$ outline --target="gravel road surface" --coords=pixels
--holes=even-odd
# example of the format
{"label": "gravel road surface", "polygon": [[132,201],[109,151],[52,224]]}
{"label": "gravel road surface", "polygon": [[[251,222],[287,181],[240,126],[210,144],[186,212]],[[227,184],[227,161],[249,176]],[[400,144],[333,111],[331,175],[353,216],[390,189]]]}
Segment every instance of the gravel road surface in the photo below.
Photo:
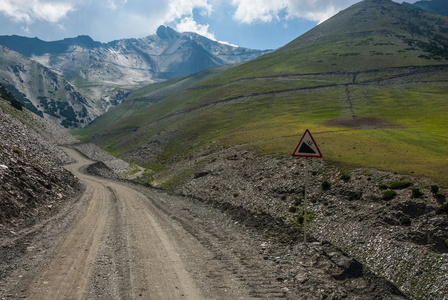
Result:
{"label": "gravel road surface", "polygon": [[251,299],[406,299],[395,286],[380,278],[336,248],[326,243],[301,244],[299,234],[289,234],[285,231],[272,231],[259,226],[257,219],[263,216],[246,215],[239,210],[227,210],[190,198],[176,196],[123,181],[116,181],[88,175],[84,171],[92,161],[80,155],[75,149],[63,148],[77,162],[66,167],[85,184],[85,191],[81,197],[70,202],[49,220],[8,237],[0,237],[0,255],[3,269],[0,273],[0,299]]}

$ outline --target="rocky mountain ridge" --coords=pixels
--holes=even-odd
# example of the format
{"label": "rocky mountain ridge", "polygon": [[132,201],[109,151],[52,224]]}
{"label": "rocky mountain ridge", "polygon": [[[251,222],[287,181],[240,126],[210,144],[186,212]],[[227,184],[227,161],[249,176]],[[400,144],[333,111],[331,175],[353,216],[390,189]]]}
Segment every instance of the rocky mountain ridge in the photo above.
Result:
{"label": "rocky mountain ridge", "polygon": [[160,26],[156,34],[139,39],[125,39],[104,43],[93,41],[89,36],[80,36],[59,41],[46,42],[36,38],[29,38],[17,36],[0,36],[0,44],[40,63],[60,75],[76,87],[88,100],[96,102],[98,109],[103,112],[120,103],[130,90],[138,86],[198,72],[205,69],[225,64],[240,63],[257,57],[271,51],[249,49],[223,44],[209,39],[194,33],[180,33],[168,27]]}
{"label": "rocky mountain ridge", "polygon": [[15,97],[20,102],[27,108],[42,117],[67,128],[76,128],[84,126],[94,119],[99,115],[100,111],[92,101],[88,101],[83,95],[68,82],[60,76],[46,67],[18,53],[3,46],[0,46],[0,83],[6,87]]}

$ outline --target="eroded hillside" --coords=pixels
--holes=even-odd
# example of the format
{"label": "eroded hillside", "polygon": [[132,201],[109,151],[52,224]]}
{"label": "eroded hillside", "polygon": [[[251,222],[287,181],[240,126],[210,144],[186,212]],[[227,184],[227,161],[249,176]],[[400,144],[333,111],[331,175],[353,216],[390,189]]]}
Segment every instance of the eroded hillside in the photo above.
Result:
{"label": "eroded hillside", "polygon": [[11,106],[10,102],[0,98],[0,222],[0,231],[4,234],[10,235],[15,230],[41,221],[64,203],[68,199],[79,193],[80,185],[78,179],[61,166],[71,161],[65,153],[55,145],[55,141],[62,144],[77,141],[62,129],[48,123],[27,110],[19,110]]}

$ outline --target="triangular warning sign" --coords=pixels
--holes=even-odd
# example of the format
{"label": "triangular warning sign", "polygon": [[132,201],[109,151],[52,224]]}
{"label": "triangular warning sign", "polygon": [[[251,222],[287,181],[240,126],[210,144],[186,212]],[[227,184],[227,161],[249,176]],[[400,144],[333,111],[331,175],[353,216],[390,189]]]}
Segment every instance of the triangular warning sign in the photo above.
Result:
{"label": "triangular warning sign", "polygon": [[313,157],[322,158],[322,155],[317,145],[308,129],[307,129],[303,135],[295,150],[292,155],[296,157]]}

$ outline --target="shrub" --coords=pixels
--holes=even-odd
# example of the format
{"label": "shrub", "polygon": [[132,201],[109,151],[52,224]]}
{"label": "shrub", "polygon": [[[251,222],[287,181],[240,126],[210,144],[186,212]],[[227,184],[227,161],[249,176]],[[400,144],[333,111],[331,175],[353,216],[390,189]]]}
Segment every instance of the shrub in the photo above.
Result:
{"label": "shrub", "polygon": [[323,190],[325,191],[330,189],[331,185],[331,183],[329,183],[326,179],[322,184],[322,190]]}
{"label": "shrub", "polygon": [[21,153],[21,149],[19,147],[15,146],[14,146],[12,151],[15,153],[20,155]]}
{"label": "shrub", "polygon": [[22,111],[23,109],[23,104],[16,100],[17,99],[12,99],[10,103],[12,104],[10,105],[18,110]]}
{"label": "shrub", "polygon": [[436,214],[448,214],[448,203],[446,203],[442,205],[436,209]]}
{"label": "shrub", "polygon": [[400,225],[405,226],[409,226],[411,225],[411,221],[409,217],[402,217],[400,220]]}
{"label": "shrub", "polygon": [[385,200],[390,200],[394,199],[397,195],[397,193],[396,192],[392,190],[388,190],[383,193],[383,195],[382,199]]}
{"label": "shrub", "polygon": [[341,175],[340,179],[341,179],[346,182],[348,182],[350,180],[351,176],[349,173],[345,173]]}
{"label": "shrub", "polygon": [[422,196],[423,196],[423,194],[420,190],[419,188],[413,188],[412,191],[412,198],[418,198]]}
{"label": "shrub", "polygon": [[437,195],[437,194],[439,190],[439,186],[435,185],[432,185],[430,189],[432,190],[430,191],[434,194],[432,195]]}
{"label": "shrub", "polygon": [[294,213],[298,212],[297,211],[297,207],[296,206],[292,206],[289,208],[289,212]]}
{"label": "shrub", "polygon": [[349,201],[360,200],[362,196],[362,193],[360,192],[350,192],[348,196],[348,199]]}
{"label": "shrub", "polygon": [[294,202],[294,206],[298,206],[302,204],[302,200],[299,199]]}
{"label": "shrub", "polygon": [[389,188],[394,190],[399,189],[403,189],[411,186],[414,184],[410,181],[402,180],[403,181],[398,181],[391,183],[390,187]]}
{"label": "shrub", "polygon": [[388,189],[388,185],[384,184],[381,184],[379,187],[380,190],[387,190]]}

